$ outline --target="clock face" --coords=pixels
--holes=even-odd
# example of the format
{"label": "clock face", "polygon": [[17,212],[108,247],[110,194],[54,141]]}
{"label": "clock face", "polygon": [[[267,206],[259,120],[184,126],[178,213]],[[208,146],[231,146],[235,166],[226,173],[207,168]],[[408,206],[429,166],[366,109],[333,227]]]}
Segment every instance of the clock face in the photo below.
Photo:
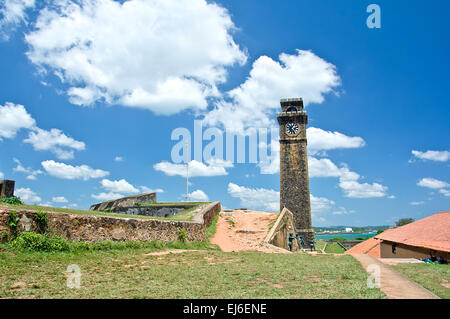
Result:
{"label": "clock face", "polygon": [[290,135],[294,135],[298,133],[299,129],[297,124],[293,122],[289,122],[286,126],[286,133]]}

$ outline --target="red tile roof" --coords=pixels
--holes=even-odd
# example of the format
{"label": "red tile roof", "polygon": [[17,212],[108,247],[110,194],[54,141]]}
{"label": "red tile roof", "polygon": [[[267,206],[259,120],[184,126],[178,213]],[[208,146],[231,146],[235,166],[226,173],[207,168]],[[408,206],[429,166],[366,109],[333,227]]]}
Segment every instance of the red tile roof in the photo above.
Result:
{"label": "red tile roof", "polygon": [[450,211],[435,214],[425,218],[403,226],[391,229],[375,236],[376,239],[405,244],[406,245],[418,247],[422,247],[435,250],[450,252]]}
{"label": "red tile roof", "polygon": [[381,257],[380,243],[381,241],[374,238],[370,238],[354,246],[345,252],[345,254],[368,254],[374,257],[379,258]]}

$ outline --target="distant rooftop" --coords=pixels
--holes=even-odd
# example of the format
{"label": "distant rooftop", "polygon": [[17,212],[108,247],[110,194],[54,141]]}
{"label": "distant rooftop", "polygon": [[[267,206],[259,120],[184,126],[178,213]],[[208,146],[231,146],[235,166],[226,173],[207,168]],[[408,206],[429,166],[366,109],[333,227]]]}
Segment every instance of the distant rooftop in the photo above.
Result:
{"label": "distant rooftop", "polygon": [[372,237],[372,238],[366,240],[352,247],[345,252],[345,254],[368,254],[376,258],[380,258],[381,257],[380,240],[378,240]]}

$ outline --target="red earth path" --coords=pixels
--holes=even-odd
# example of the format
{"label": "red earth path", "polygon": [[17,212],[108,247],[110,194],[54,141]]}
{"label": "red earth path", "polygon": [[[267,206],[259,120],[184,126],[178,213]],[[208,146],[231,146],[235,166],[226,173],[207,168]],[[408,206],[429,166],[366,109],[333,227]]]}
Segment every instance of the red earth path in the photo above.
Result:
{"label": "red earth path", "polygon": [[274,223],[279,213],[269,213],[246,210],[235,210],[233,211],[222,211],[219,216],[215,235],[211,240],[212,243],[220,247],[224,252],[241,251],[258,251],[270,253],[290,253],[289,251],[277,247],[261,244],[269,231],[269,227]]}

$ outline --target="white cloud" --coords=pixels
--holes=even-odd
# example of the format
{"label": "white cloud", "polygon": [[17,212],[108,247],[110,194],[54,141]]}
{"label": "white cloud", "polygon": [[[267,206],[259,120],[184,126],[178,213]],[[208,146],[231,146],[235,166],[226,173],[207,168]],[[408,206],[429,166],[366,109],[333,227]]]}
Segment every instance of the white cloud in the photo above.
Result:
{"label": "white cloud", "polygon": [[354,172],[351,172],[348,168],[344,166],[341,170],[341,174],[339,184],[340,188],[344,191],[346,197],[353,198],[370,198],[383,197],[387,195],[387,187],[382,185],[378,183],[359,183],[360,175]]}
{"label": "white cloud", "polygon": [[67,179],[71,180],[76,179],[88,180],[94,178],[100,178],[109,175],[109,172],[99,169],[93,169],[86,165],[77,166],[73,166],[62,163],[56,162],[52,160],[48,160],[41,163],[44,168],[46,172],[52,176],[63,179]]}
{"label": "white cloud", "polygon": [[443,188],[450,187],[450,184],[446,183],[448,182],[441,181],[433,178],[423,178],[416,184],[419,186],[434,189],[439,189]]}
{"label": "white cloud", "polygon": [[338,210],[332,212],[332,215],[342,215],[353,214],[356,212],[353,210],[348,211],[347,209],[343,207],[339,207]]}
{"label": "white cloud", "polygon": [[145,186],[141,186],[139,187],[141,191],[141,192],[146,193],[154,193],[152,192],[159,193],[163,193],[164,191],[164,190],[160,188],[154,189],[149,188]]}
{"label": "white cloud", "polygon": [[123,160],[123,158],[119,156],[116,156],[114,159],[114,161],[118,162],[122,162]]}
{"label": "white cloud", "polygon": [[121,194],[112,192],[107,192],[109,193],[102,192],[102,193],[95,195],[97,194],[92,194],[91,197],[98,200],[105,201],[117,199],[123,197],[125,197]]}
{"label": "white cloud", "polygon": [[422,201],[414,201],[409,203],[414,206],[422,205],[426,202]]}
{"label": "white cloud", "polygon": [[59,203],[66,203],[69,201],[63,196],[57,196],[52,198],[52,202]]}
{"label": "white cloud", "polygon": [[0,179],[3,179],[4,177],[4,175],[1,171],[0,173]]}
{"label": "white cloud", "polygon": [[354,172],[350,171],[348,167],[344,164],[339,168],[330,160],[327,158],[318,159],[311,156],[308,159],[308,163],[309,175],[311,178],[316,177],[335,177],[339,178],[339,186],[344,192],[346,197],[355,198],[364,198],[383,197],[387,195],[387,187],[377,183],[360,183],[360,175]]}
{"label": "white cloud", "polygon": [[[358,148],[365,146],[365,141],[359,137],[350,137],[338,132],[332,132],[313,127],[307,128],[309,169],[310,177],[335,177],[339,176],[338,168],[328,159],[324,159],[318,160],[310,155],[319,155],[319,152],[335,149]],[[279,134],[272,136],[270,145],[271,155],[268,161],[259,163],[258,165],[261,170],[261,174],[275,174],[279,172],[280,163],[279,160],[280,153],[279,140]],[[260,143],[260,148],[270,148],[263,142]]]}
{"label": "white cloud", "polygon": [[450,197],[450,190],[445,188],[450,188],[450,184],[444,181],[439,180],[432,178],[423,178],[416,184],[419,186],[438,190],[440,194],[441,194],[447,197]]}
{"label": "white cloud", "polygon": [[252,127],[257,128],[274,126],[274,115],[276,110],[280,109],[280,97],[302,97],[306,104],[319,103],[324,102],[324,95],[333,91],[333,89],[340,85],[340,79],[336,72],[336,67],[309,51],[297,50],[296,54],[291,55],[283,53],[279,56],[280,63],[266,56],[261,56],[254,62],[249,76],[245,82],[238,87],[228,92],[231,102],[221,100],[215,104],[215,109],[205,115],[205,124],[212,126],[222,125],[228,129],[245,130]]}
{"label": "white cloud", "polygon": [[21,172],[29,175],[26,178],[30,180],[36,180],[37,178],[36,176],[44,173],[40,170],[34,170],[30,167],[25,168],[19,160],[15,158],[13,158],[13,160],[17,165],[14,169],[13,167],[13,171],[17,172]]}
{"label": "white cloud", "polygon": [[207,106],[206,98],[219,95],[216,85],[225,82],[227,73],[226,68],[238,63],[242,64],[246,62],[246,55],[233,40],[231,33],[235,28],[227,11],[218,5],[201,0],[130,0],[123,3],[111,0],[83,0],[76,2],[63,1],[51,9],[41,10],[34,29],[26,35],[26,41],[30,48],[27,54],[30,60],[39,67],[51,71],[59,76],[62,82],[71,86],[67,91],[72,103],[82,105],[90,105],[97,101],[149,109],[156,113],[165,114],[173,114],[188,109],[205,110]]}
{"label": "white cloud", "polygon": [[107,179],[103,179],[101,182],[102,187],[106,190],[115,193],[123,193],[128,194],[133,193],[137,193],[140,191],[132,185],[128,183],[125,179],[123,179],[116,181],[112,181]]}
{"label": "white cloud", "polygon": [[232,183],[228,183],[228,192],[230,196],[240,199],[241,205],[245,206],[246,208],[265,211],[275,212],[279,212],[280,206],[279,200],[280,196],[279,192],[273,190],[261,188],[253,189],[242,186]]}
{"label": "white cloud", "polygon": [[[237,185],[233,183],[228,183],[228,192],[230,196],[240,199],[240,205],[249,209],[272,212],[280,212],[280,193],[274,190],[261,188],[250,188]],[[325,220],[322,214],[327,214],[331,213],[337,215],[356,213],[352,210],[348,212],[344,207],[340,207],[333,212],[332,211],[335,205],[335,201],[322,197],[317,197],[311,194],[310,197],[312,220],[319,222],[324,222]]]}
{"label": "white cloud", "polygon": [[192,201],[205,202],[209,200],[208,196],[201,190],[196,190],[189,194],[189,200]]}
{"label": "white cloud", "polygon": [[35,125],[35,121],[27,111],[23,105],[15,104],[8,102],[6,102],[4,106],[0,105],[0,142],[4,138],[14,138],[17,132],[21,129],[29,129]]}
{"label": "white cloud", "polygon": [[311,210],[312,214],[315,214],[325,212],[330,210],[335,204],[335,202],[324,197],[316,197],[312,195],[310,195]]}
{"label": "white cloud", "polygon": [[447,197],[450,197],[450,190],[444,189],[440,189],[439,192],[440,193]]}
{"label": "white cloud", "polygon": [[[35,150],[48,150],[55,154],[60,159],[72,159],[73,157],[74,150],[85,150],[85,144],[65,135],[63,132],[57,129],[52,129],[48,131],[38,128],[35,121],[22,105],[6,102],[5,106],[0,106],[0,141],[4,138],[14,138],[17,132],[21,129],[29,129],[28,138],[23,141],[32,145]],[[32,175],[29,179],[35,179]]]}
{"label": "white cloud", "polygon": [[34,192],[29,188],[20,188],[15,191],[15,195],[19,197],[24,203],[28,204],[32,204],[41,202],[41,198]]}
{"label": "white cloud", "polygon": [[121,198],[131,194],[139,193],[140,191],[144,193],[155,192],[164,192],[160,189],[153,190],[145,186],[140,186],[139,189],[135,187],[129,183],[124,179],[116,181],[112,181],[104,178],[101,182],[101,186],[108,192],[102,192],[98,194],[92,194],[91,196],[96,199],[105,201],[110,200]]}
{"label": "white cloud", "polygon": [[310,178],[315,177],[341,177],[342,173],[341,169],[336,166],[330,159],[326,158],[317,159],[317,158],[310,156],[308,158],[308,169]]}
{"label": "white cloud", "polygon": [[414,150],[413,149],[412,154],[416,157],[423,160],[427,160],[443,162],[449,161],[450,157],[450,152],[448,151],[433,151],[431,150],[424,152]]}
{"label": "white cloud", "polygon": [[276,136],[272,136],[270,142],[269,146],[265,141],[261,141],[259,145],[260,150],[260,154],[264,154],[270,149],[271,155],[265,160],[261,161],[258,165],[260,169],[261,174],[275,174],[279,172],[280,168],[280,152],[279,135],[277,134]]}
{"label": "white cloud", "polygon": [[26,22],[27,17],[26,10],[35,7],[35,0],[3,0],[0,9],[0,14],[2,18],[0,20],[0,33],[5,40],[9,38],[7,29],[13,30],[18,24]]}
{"label": "white cloud", "polygon": [[[206,177],[228,175],[228,173],[225,168],[233,167],[232,163],[228,161],[218,161],[216,160],[210,161],[206,164],[194,160],[189,162],[189,177]],[[165,161],[153,165],[155,170],[164,172],[167,176],[179,176],[186,177],[187,172],[185,164],[176,164]]]}
{"label": "white cloud", "polygon": [[319,151],[324,150],[342,149],[351,148],[359,148],[365,146],[365,141],[360,137],[350,137],[339,132],[326,131],[319,128],[309,127],[307,130],[308,146],[308,150],[313,154]]}
{"label": "white cloud", "polygon": [[47,131],[36,127],[31,131],[29,133],[28,138],[23,141],[32,145],[35,150],[39,151],[46,150],[50,151],[55,154],[57,158],[65,160],[69,159],[73,159],[74,155],[74,150],[80,151],[85,149],[85,143],[76,140],[64,134],[61,130],[53,128],[49,131]]}
{"label": "white cloud", "polygon": [[[387,196],[387,192],[388,188],[378,183],[360,183],[360,175],[354,172],[350,171],[346,164],[341,164],[340,168],[328,158],[321,158],[319,159],[313,156],[308,156],[308,172],[310,178],[331,177],[339,178],[339,186],[344,192],[346,197],[355,198],[365,198],[382,197]],[[280,164],[279,159],[279,150],[274,149],[277,150],[271,161],[259,164],[262,174],[273,174],[278,173]]]}

